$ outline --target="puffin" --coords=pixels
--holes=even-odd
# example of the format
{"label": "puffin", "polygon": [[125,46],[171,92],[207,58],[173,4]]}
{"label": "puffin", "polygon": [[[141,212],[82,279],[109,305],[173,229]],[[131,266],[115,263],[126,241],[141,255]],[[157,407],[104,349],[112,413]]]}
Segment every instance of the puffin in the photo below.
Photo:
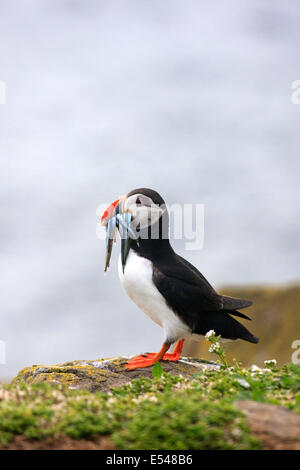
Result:
{"label": "puffin", "polygon": [[[159,352],[141,354],[130,360],[125,366],[128,370],[152,366],[160,360],[178,361],[181,355],[184,341],[190,338],[199,340],[211,330],[223,340],[234,340],[241,339],[255,344],[260,340],[235,318],[251,319],[239,310],[251,306],[253,301],[218,294],[198,269],[174,251],[170,243],[169,234],[169,214],[164,200],[156,191],[146,188],[139,188],[132,191],[116,200],[106,209],[101,218],[101,223],[106,229],[106,249],[105,272],[109,266],[113,243],[118,232],[121,239],[121,251],[118,263],[119,279],[126,293],[139,308],[163,329],[163,343]],[[175,342],[174,352],[167,352]]]}

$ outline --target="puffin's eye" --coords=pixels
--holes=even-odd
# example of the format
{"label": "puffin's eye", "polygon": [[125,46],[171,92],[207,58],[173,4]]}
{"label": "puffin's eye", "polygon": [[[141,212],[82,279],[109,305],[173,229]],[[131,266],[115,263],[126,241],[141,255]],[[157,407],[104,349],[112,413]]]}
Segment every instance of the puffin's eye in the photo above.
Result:
{"label": "puffin's eye", "polygon": [[136,200],[136,204],[139,205],[143,204],[142,203],[140,199],[140,198],[139,196]]}

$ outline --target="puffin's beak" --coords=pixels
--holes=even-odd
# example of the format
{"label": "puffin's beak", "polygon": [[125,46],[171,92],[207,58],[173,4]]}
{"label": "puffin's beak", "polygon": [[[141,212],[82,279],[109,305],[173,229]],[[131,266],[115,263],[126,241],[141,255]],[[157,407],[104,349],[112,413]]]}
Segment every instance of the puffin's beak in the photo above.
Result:
{"label": "puffin's beak", "polygon": [[125,212],[116,214],[118,228],[121,238],[121,257],[122,267],[123,273],[125,266],[126,262],[129,252],[132,239],[137,239],[133,231],[130,226],[132,217],[131,213],[129,211]]}
{"label": "puffin's beak", "polygon": [[121,257],[123,272],[130,248],[131,240],[137,238],[130,226],[132,217],[130,211],[123,211],[124,203],[126,199],[126,196],[122,196],[111,204],[102,215],[101,224],[106,226],[106,257],[104,270],[106,273],[110,260],[112,251],[113,241],[115,241],[116,235],[116,228],[118,228],[121,239]]}
{"label": "puffin's beak", "polygon": [[119,198],[110,205],[104,212],[101,218],[101,225],[106,226],[106,246],[105,265],[104,272],[106,272],[109,266],[112,250],[113,243],[116,238],[116,219],[115,215],[117,206],[122,198]]}

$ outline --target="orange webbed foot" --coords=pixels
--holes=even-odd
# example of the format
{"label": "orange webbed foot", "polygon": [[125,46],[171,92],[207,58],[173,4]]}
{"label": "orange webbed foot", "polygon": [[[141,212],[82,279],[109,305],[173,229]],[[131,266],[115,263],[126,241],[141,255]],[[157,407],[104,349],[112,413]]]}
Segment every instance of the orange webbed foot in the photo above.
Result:
{"label": "orange webbed foot", "polygon": [[149,353],[145,355],[140,355],[130,360],[125,366],[126,369],[133,370],[137,368],[141,368],[148,367],[152,365],[156,362],[161,360],[168,349],[170,347],[165,344],[164,343],[161,349],[158,353],[154,354],[155,353]]}
{"label": "orange webbed foot", "polygon": [[180,358],[180,354],[176,353],[166,353],[163,358],[163,360],[174,362],[179,360]]}
{"label": "orange webbed foot", "polygon": [[[154,365],[157,360],[154,354],[154,356],[149,358],[141,356],[137,356],[138,360],[134,360],[137,358],[135,358],[131,360],[126,364],[125,363],[125,368],[129,370],[133,370],[139,368],[143,368],[148,367]],[[143,357],[143,359],[139,359],[142,357]]]}
{"label": "orange webbed foot", "polygon": [[181,341],[178,341],[172,353],[166,353],[163,358],[165,360],[171,361],[174,362],[179,360],[182,352],[184,340],[179,340]]}
{"label": "orange webbed foot", "polygon": [[137,356],[129,361],[125,366],[126,369],[131,370],[135,370],[133,369],[148,367],[154,364],[158,361],[163,360],[170,361],[174,362],[179,360],[183,347],[184,340],[177,341],[177,343],[172,353],[167,353],[168,347],[164,344],[159,353],[146,353],[142,355]]}

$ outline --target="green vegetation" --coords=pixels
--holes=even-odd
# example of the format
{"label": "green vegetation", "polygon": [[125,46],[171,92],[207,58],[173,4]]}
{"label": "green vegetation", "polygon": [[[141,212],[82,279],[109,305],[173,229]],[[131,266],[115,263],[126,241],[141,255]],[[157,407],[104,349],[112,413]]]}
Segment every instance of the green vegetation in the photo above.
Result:
{"label": "green vegetation", "polygon": [[295,412],[300,412],[300,366],[290,364],[280,369],[271,363],[267,368],[261,369],[254,366],[248,369],[236,366],[221,369],[200,371],[192,379],[165,374],[159,366],[155,366],[153,372],[154,378],[139,378],[120,388],[114,389],[108,393],[73,390],[65,386],[52,386],[45,383],[4,385],[0,387],[0,445],[8,445],[17,434],[32,439],[42,439],[46,437],[67,435],[75,439],[107,435],[119,449],[253,449],[260,448],[260,442],[251,435],[242,412],[235,407],[234,402],[241,399],[248,399],[287,407]]}

